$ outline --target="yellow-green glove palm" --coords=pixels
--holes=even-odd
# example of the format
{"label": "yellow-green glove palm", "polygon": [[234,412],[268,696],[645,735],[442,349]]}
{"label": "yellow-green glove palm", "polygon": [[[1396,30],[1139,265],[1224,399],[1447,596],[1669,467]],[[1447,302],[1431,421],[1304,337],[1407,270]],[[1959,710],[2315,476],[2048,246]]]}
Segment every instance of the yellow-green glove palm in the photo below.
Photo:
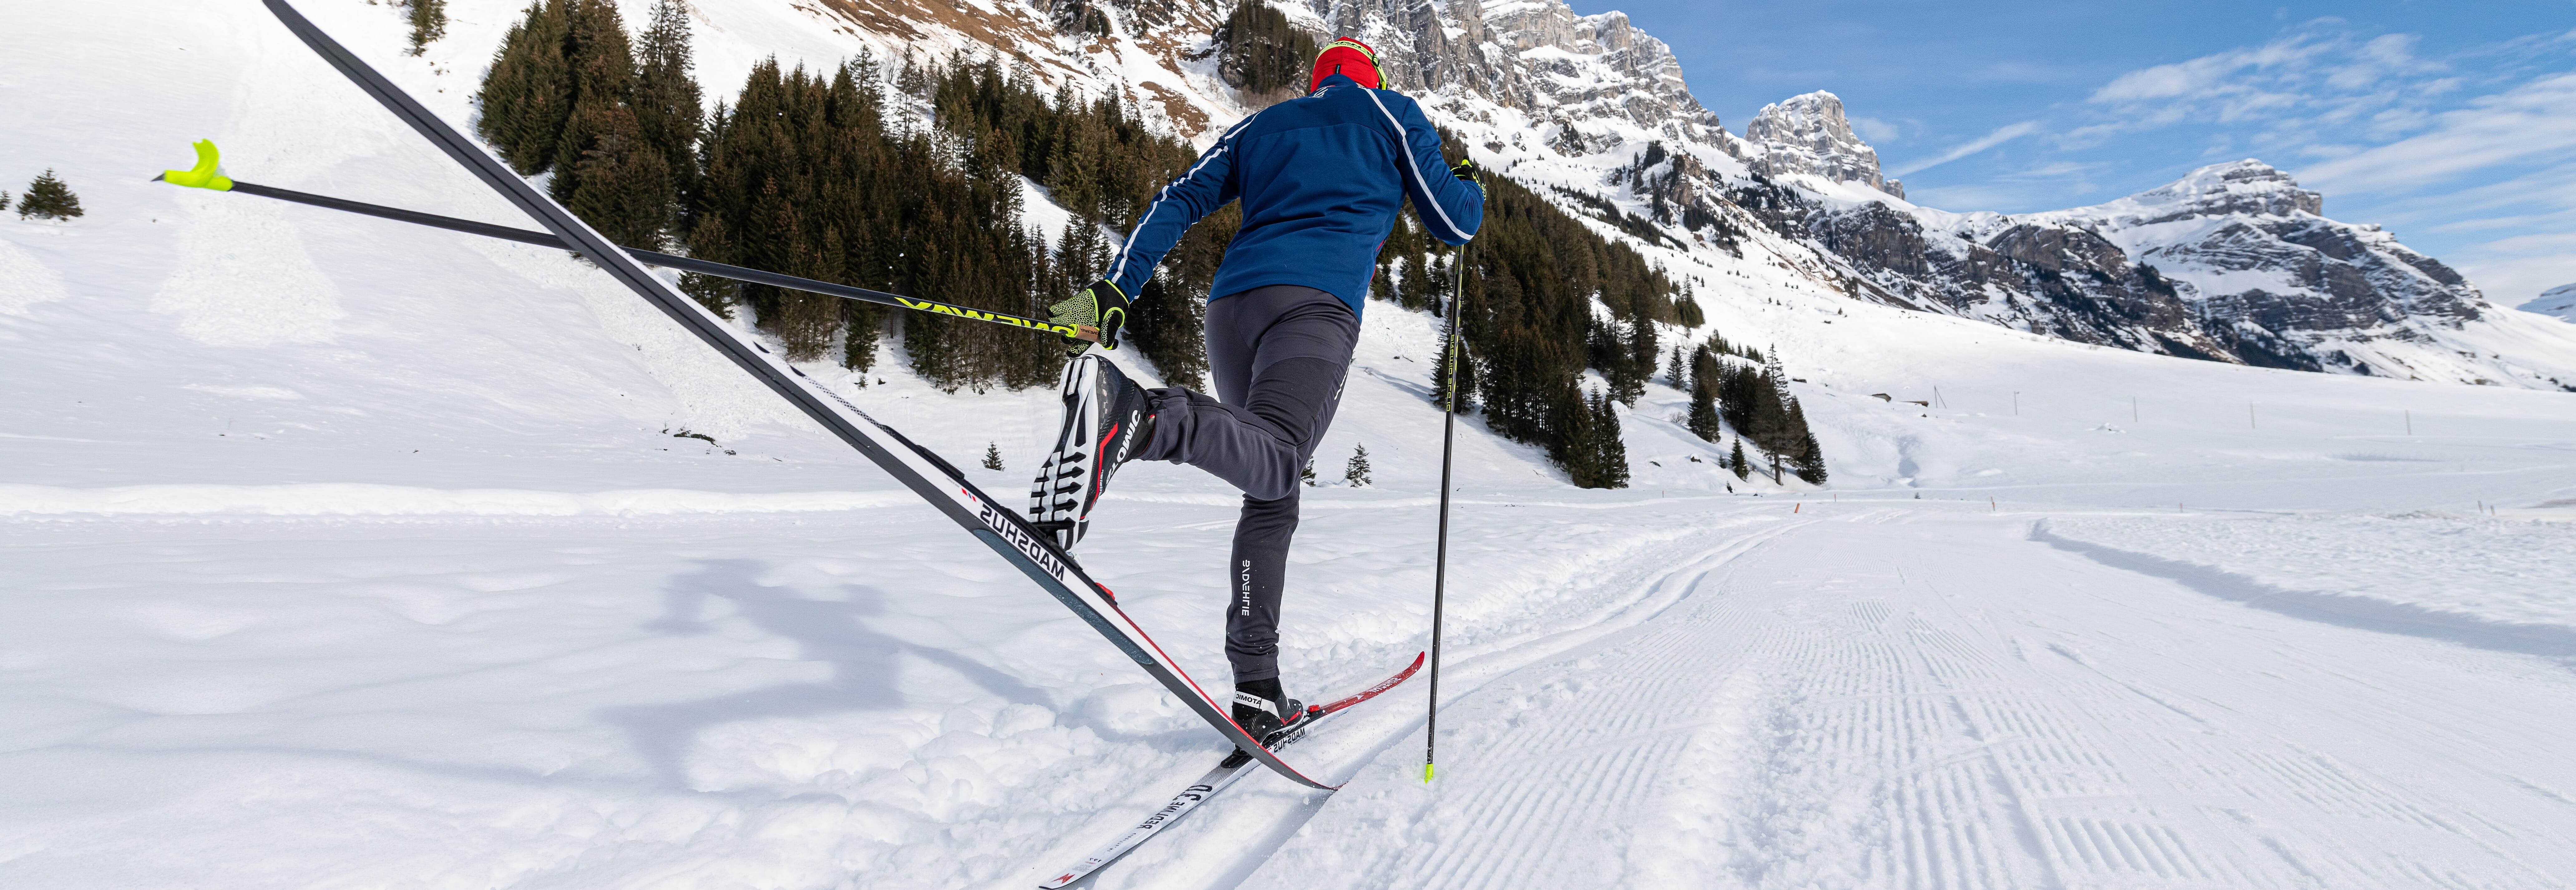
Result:
{"label": "yellow-green glove palm", "polygon": [[1485,186],[1482,182],[1480,170],[1471,158],[1464,158],[1449,168],[1454,178],[1476,184],[1481,193],[1485,192]]}
{"label": "yellow-green glove palm", "polygon": [[[1104,349],[1114,350],[1131,304],[1130,298],[1110,280],[1102,279],[1095,282],[1074,296],[1050,306],[1050,322],[1058,325],[1097,329],[1097,340]],[[1092,341],[1064,335],[1061,341],[1069,354],[1079,355],[1088,349]]]}

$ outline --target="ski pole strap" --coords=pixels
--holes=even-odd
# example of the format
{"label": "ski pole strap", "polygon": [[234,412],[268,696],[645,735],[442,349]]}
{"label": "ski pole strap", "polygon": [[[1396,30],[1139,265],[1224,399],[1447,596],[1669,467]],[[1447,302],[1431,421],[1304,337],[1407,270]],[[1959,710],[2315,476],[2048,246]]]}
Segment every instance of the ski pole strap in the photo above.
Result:
{"label": "ski pole strap", "polygon": [[[999,323],[1089,341],[1099,340],[1098,328],[1086,325],[1062,325],[1043,320],[951,304],[630,247],[622,249],[640,263],[683,271],[972,320]],[[574,248],[550,233],[526,230],[266,186],[222,177],[213,173],[211,142],[199,141],[200,165],[193,171],[167,171],[158,179],[176,184],[253,195],[533,245],[569,250]]]}

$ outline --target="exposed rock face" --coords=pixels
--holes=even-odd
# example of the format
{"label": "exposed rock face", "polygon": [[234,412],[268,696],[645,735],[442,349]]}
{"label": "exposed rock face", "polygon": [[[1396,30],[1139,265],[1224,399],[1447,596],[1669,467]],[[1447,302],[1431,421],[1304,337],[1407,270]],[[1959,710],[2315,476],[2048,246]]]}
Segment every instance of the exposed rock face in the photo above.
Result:
{"label": "exposed rock face", "polygon": [[1398,3],[1387,0],[1284,0],[1314,17],[1320,40],[1342,35],[1356,36],[1379,49],[1391,87],[1428,99],[1442,92],[1475,96],[1526,114],[1548,126],[1540,139],[1565,154],[1587,154],[1619,145],[1634,136],[1618,132],[1622,125],[1675,141],[1721,145],[1733,141],[1716,118],[1688,92],[1679,63],[1666,44],[1634,28],[1622,12],[1578,17],[1560,0],[1428,0]]}
{"label": "exposed rock face", "polygon": [[2321,198],[2276,169],[2250,160],[2205,167],[2164,186],[2096,207],[2016,216],[1906,213],[1875,202],[1841,210],[1776,183],[1747,186],[1730,196],[1776,230],[1812,242],[1848,261],[1881,296],[2077,341],[2265,366],[2413,376],[2406,361],[2370,346],[2375,341],[2421,341],[2435,328],[2455,329],[2481,317],[2482,296],[2451,268],[2405,247],[2376,226],[2345,224],[2319,216]]}
{"label": "exposed rock face", "polygon": [[1882,178],[1876,151],[1852,132],[1841,99],[1831,92],[1815,91],[1764,107],[1747,125],[1744,139],[1750,146],[1747,159],[1756,171],[1775,178],[1795,174],[1813,175],[1830,182],[1862,184],[1902,198],[1902,186]]}

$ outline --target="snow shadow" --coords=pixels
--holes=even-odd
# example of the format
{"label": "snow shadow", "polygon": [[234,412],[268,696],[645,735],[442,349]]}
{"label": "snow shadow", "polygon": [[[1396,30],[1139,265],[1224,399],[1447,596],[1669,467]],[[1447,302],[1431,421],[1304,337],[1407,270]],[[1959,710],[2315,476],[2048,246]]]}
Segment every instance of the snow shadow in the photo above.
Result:
{"label": "snow shadow", "polygon": [[2034,524],[2030,539],[2088,558],[2105,566],[2171,580],[2201,593],[2296,618],[2359,630],[2440,640],[2497,652],[2538,656],[2558,661],[2561,666],[2576,671],[2576,630],[2561,627],[2488,621],[2475,616],[2374,599],[2283,588],[2217,568],[2128,551],[2054,535],[2043,521]]}
{"label": "snow shadow", "polygon": [[690,789],[687,758],[696,739],[707,729],[732,722],[899,709],[906,704],[894,687],[898,674],[897,656],[908,654],[949,668],[999,697],[1017,703],[1049,704],[1048,695],[992,668],[946,651],[915,645],[870,629],[866,620],[882,612],[883,591],[852,585],[846,598],[810,599],[795,586],[762,582],[769,566],[755,560],[706,560],[694,571],[672,577],[664,590],[664,614],[644,628],[684,636],[714,632],[702,616],[711,600],[721,599],[733,605],[733,618],[748,621],[762,632],[795,641],[799,658],[830,664],[828,679],[717,695],[691,701],[604,709],[600,718],[627,731],[639,755],[662,780],[678,789]]}

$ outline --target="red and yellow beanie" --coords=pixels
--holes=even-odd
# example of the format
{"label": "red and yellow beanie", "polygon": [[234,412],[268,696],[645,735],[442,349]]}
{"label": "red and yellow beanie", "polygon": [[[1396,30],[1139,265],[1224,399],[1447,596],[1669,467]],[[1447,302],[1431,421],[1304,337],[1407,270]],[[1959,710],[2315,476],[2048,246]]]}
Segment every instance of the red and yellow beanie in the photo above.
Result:
{"label": "red and yellow beanie", "polygon": [[1309,90],[1310,94],[1321,88],[1323,79],[1338,74],[1348,77],[1362,86],[1374,89],[1383,87],[1383,76],[1378,64],[1376,52],[1365,43],[1349,37],[1341,37],[1329,44],[1318,56],[1314,66]]}

